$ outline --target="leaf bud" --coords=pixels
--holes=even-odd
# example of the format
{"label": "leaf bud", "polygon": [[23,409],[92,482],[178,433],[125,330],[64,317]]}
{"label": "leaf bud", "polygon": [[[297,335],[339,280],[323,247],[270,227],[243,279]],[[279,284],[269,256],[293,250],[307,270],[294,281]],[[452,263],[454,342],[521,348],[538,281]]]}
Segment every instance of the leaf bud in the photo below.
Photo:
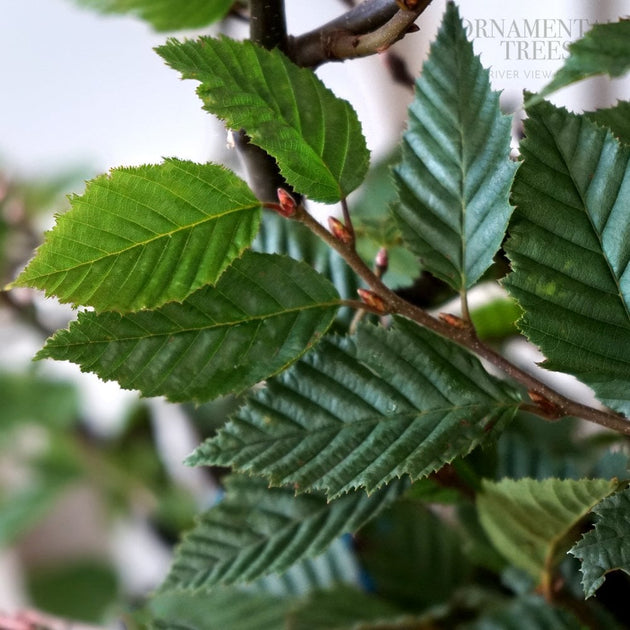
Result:
{"label": "leaf bud", "polygon": [[356,290],[361,299],[365,304],[369,306],[376,311],[383,314],[387,312],[387,308],[385,303],[382,298],[372,291],[360,288]]}
{"label": "leaf bud", "polygon": [[328,219],[328,225],[331,232],[337,239],[347,245],[351,244],[353,240],[352,234],[350,232],[343,223],[334,217],[330,216]]}
{"label": "leaf bud", "polygon": [[547,417],[551,419],[559,419],[565,415],[557,404],[551,401],[542,394],[532,389],[527,391],[530,398],[545,415]]}
{"label": "leaf bud", "polygon": [[443,312],[438,315],[439,319],[448,325],[454,328],[463,330],[470,327],[468,323],[463,319],[455,315],[448,313]]}
{"label": "leaf bud", "polygon": [[293,216],[296,212],[297,204],[295,200],[289,192],[283,188],[277,188],[277,194],[279,202],[279,208],[277,208],[277,212],[283,216],[289,218]]}
{"label": "leaf bud", "polygon": [[387,272],[389,264],[388,252],[386,248],[381,247],[378,251],[375,257],[375,264],[376,272],[381,276]]}

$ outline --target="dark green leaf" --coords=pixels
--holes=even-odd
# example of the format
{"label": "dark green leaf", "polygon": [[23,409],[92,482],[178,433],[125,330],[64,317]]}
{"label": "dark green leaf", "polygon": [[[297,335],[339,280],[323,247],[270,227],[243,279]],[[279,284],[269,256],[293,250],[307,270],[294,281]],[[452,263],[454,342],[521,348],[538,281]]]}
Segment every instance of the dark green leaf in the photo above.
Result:
{"label": "dark green leaf", "polygon": [[72,209],[61,216],[32,261],[13,284],[44,289],[48,295],[55,295],[63,302],[92,306],[98,310],[134,311],[159,306],[170,301],[180,301],[202,286],[215,283],[229,264],[251,244],[260,223],[260,205],[245,183],[228,170],[213,164],[202,165],[170,158],[160,165],[116,169],[89,182],[85,194],[71,198]]}
{"label": "dark green leaf", "polygon": [[293,630],[349,630],[355,628],[365,629],[375,627],[369,622],[378,622],[378,620],[388,620],[387,628],[393,630],[398,627],[392,620],[403,617],[402,612],[390,603],[356,589],[348,587],[336,587],[335,589],[315,592],[304,602],[296,606],[289,616],[287,625]]}
{"label": "dark green leaf", "polygon": [[223,120],[234,129],[244,128],[255,143],[276,158],[283,176],[299,192],[321,202],[335,202],[346,196],[362,182],[367,171],[369,155],[356,113],[348,103],[338,98],[309,70],[297,67],[278,50],[268,51],[248,41],[238,42],[225,38],[201,38],[197,41],[180,42],[172,40],[157,49],[160,55],[185,78],[195,79],[201,82],[198,92],[206,109]]}
{"label": "dark green leaf", "polygon": [[234,2],[234,0],[187,0],[183,2],[179,0],[76,0],[81,4],[105,13],[130,13],[139,17],[150,23],[158,31],[170,31],[203,27],[208,25],[224,17]]}
{"label": "dark green leaf", "polygon": [[394,170],[401,200],[392,207],[405,239],[429,271],[459,291],[470,288],[490,266],[503,238],[512,209],[508,201],[509,191],[516,167],[509,159],[512,120],[499,111],[499,93],[490,89],[489,75],[473,52],[454,4],[449,2],[440,32],[416,85],[416,96],[409,109],[409,128],[403,139],[402,163]]}
{"label": "dark green leaf", "polygon": [[169,303],[157,310],[121,315],[114,313],[81,313],[78,320],[50,339],[37,357],[71,361],[107,380],[117,380],[123,388],[138,389],[146,396],[164,395],[175,401],[193,400],[203,401],[234,391],[240,391],[285,368],[316,342],[333,321],[338,303],[338,296],[330,283],[305,264],[285,257],[255,253],[248,251],[223,274],[216,287],[206,287],[189,296],[183,303]]}
{"label": "dark green leaf", "polygon": [[591,597],[604,582],[606,573],[616,570],[621,570],[630,575],[630,551],[628,547],[628,542],[630,535],[630,489],[626,489],[606,498],[594,507],[593,511],[597,516],[595,527],[583,536],[581,540],[571,549],[570,553],[582,561],[582,582],[586,596]]}
{"label": "dark green leaf", "polygon": [[314,557],[308,557],[291,566],[284,573],[264,575],[245,588],[254,592],[266,593],[288,597],[297,597],[316,590],[328,589],[342,585],[352,585],[357,586],[361,580],[360,569],[350,541],[344,536],[333,541],[331,545],[322,553]]}
{"label": "dark green leaf", "polygon": [[392,479],[407,474],[415,479],[441,467],[445,463],[494,437],[510,420],[518,405],[511,390],[485,372],[479,362],[465,351],[406,320],[398,319],[394,331],[368,326],[361,328],[356,339],[326,340],[315,353],[310,353],[290,371],[269,382],[266,388],[250,398],[248,404],[217,436],[200,446],[190,459],[191,463],[229,465],[269,477],[274,484],[296,483],[301,490],[324,489],[331,497],[361,486],[372,491]]}
{"label": "dark green leaf", "polygon": [[464,584],[470,573],[470,566],[462,550],[462,541],[455,531],[424,506],[414,501],[399,501],[360,531],[357,537],[360,558],[366,568],[375,593],[410,610],[419,610],[448,601],[457,587]]}
{"label": "dark green leaf", "polygon": [[479,620],[473,623],[462,626],[460,630],[583,630],[584,626],[572,615],[561,609],[550,605],[542,597],[535,595],[528,595],[514,600],[507,605],[485,615]]}
{"label": "dark green leaf", "polygon": [[630,144],[630,101],[619,101],[616,106],[605,109],[599,109],[595,111],[584,113],[588,118],[599,124],[610,128],[615,136],[624,144]]}
{"label": "dark green leaf", "polygon": [[538,102],[542,98],[559,89],[588,77],[606,73],[612,77],[620,77],[630,70],[630,20],[626,19],[615,23],[597,24],[582,38],[570,44],[569,49],[570,54],[562,67],[558,70],[549,84],[543,88],[539,94],[530,99],[531,104]]}
{"label": "dark green leaf", "polygon": [[285,630],[284,619],[292,602],[269,594],[258,594],[232,588],[216,589],[211,592],[203,591],[194,592],[178,590],[161,592],[154,596],[148,604],[153,617],[152,628],[166,630]]}
{"label": "dark green leaf", "polygon": [[259,478],[231,477],[226,484],[226,496],[219,505],[202,515],[195,528],[184,536],[164,588],[183,588],[192,589],[250,581],[265,574],[282,572],[300,559],[321,553],[341,534],[355,531],[398,497],[406,486],[400,482],[370,496],[362,492],[351,493],[330,504],[322,494],[303,494],[296,497],[294,488],[268,488],[267,482]]}
{"label": "dark green leaf", "polygon": [[[357,276],[338,253],[327,245],[304,225],[294,221],[289,221],[275,212],[265,212],[259,232],[252,246],[255,250],[267,253],[285,254],[296,260],[302,260],[331,281],[342,299],[356,299],[357,294],[356,290],[360,285]],[[352,309],[345,307],[338,310],[337,319],[343,321],[348,328],[355,313]]]}
{"label": "dark green leaf", "polygon": [[514,200],[517,204],[506,248],[514,270],[504,283],[526,311],[518,325],[547,357],[546,368],[572,373],[594,389],[599,399],[620,412],[630,411],[630,232],[629,214],[630,202],[630,148],[620,144],[610,133],[589,120],[543,102],[531,108],[522,149],[524,160],[514,184]]}
{"label": "dark green leaf", "polygon": [[617,484],[616,480],[570,480],[548,479],[540,481],[525,478],[518,480],[505,479],[497,483],[484,481],[483,492],[476,497],[480,520],[487,534],[497,549],[514,565],[525,570],[538,581],[549,578],[548,573],[558,565],[573,542],[574,528],[598,502],[615,490]]}

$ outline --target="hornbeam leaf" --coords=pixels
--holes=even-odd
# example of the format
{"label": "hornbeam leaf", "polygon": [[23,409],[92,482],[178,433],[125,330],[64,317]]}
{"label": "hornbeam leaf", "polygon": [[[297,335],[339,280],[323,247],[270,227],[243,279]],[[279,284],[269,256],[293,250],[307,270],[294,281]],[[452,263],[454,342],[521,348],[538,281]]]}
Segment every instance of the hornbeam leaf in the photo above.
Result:
{"label": "hornbeam leaf", "polygon": [[582,538],[570,551],[572,555],[581,560],[582,583],[587,597],[591,597],[604,582],[606,574],[615,570],[621,570],[630,575],[630,555],[628,547],[628,542],[630,535],[630,489],[626,489],[618,493],[608,497],[595,506],[593,510],[597,517],[594,529],[586,533]]}
{"label": "hornbeam leaf", "polygon": [[479,619],[464,626],[465,630],[584,630],[584,626],[574,615],[563,608],[554,606],[538,595],[529,593],[506,601],[506,604],[497,606],[495,602],[487,612],[481,614]]}
{"label": "hornbeam leaf", "polygon": [[278,50],[268,51],[248,41],[239,42],[223,37],[216,39],[204,37],[196,41],[179,42],[173,39],[157,49],[158,53],[185,78],[195,79],[201,82],[198,92],[206,109],[235,129],[244,128],[254,143],[276,158],[282,174],[295,189],[317,201],[334,202],[346,196],[362,182],[367,171],[369,155],[357,116],[350,104],[338,98],[309,70],[299,68]]}
{"label": "hornbeam leaf", "polygon": [[215,287],[203,287],[181,303],[169,303],[157,310],[128,314],[82,312],[70,328],[59,332],[49,340],[36,357],[71,361],[80,365],[82,370],[94,372],[105,380],[116,380],[126,389],[138,389],[146,396],[164,395],[174,401],[204,401],[230,392],[243,390],[285,368],[313,345],[332,323],[338,304],[338,296],[330,283],[305,264],[286,257],[256,253],[248,251],[225,272]]}
{"label": "hornbeam leaf", "polygon": [[266,476],[275,484],[294,483],[299,490],[323,489],[333,497],[358,487],[372,491],[396,477],[407,474],[416,479],[433,471],[491,438],[510,421],[518,405],[513,393],[503,384],[486,373],[479,362],[465,351],[406,320],[397,319],[395,329],[388,331],[372,326],[361,328],[356,338],[323,340],[316,352],[310,353],[291,370],[268,382],[267,387],[250,398],[248,403],[218,435],[202,444],[188,460],[194,464],[232,465],[239,469]]}
{"label": "hornbeam leaf", "polygon": [[316,493],[296,496],[293,488],[268,488],[267,482],[260,478],[233,476],[226,482],[226,496],[218,505],[201,516],[195,528],[186,534],[176,553],[174,562],[164,584],[164,589],[179,588],[194,589],[250,581],[265,574],[282,572],[300,559],[321,553],[341,534],[354,531],[400,496],[407,484],[398,482],[370,496],[362,492],[348,494],[336,501],[330,503],[324,495]]}
{"label": "hornbeam leaf", "polygon": [[585,116],[601,125],[608,127],[619,140],[625,144],[630,145],[630,102],[626,101],[620,101],[613,107],[604,109],[600,109],[590,112],[585,112]]}
{"label": "hornbeam leaf", "polygon": [[282,598],[268,594],[245,592],[241,589],[231,588],[218,588],[211,592],[203,591],[194,592],[181,590],[173,590],[156,593],[150,600],[147,606],[147,611],[151,617],[151,630],[282,630],[286,629],[285,618],[294,602],[288,598]]}
{"label": "hornbeam leaf", "polygon": [[526,571],[539,582],[546,579],[564,557],[574,540],[575,527],[597,503],[616,489],[617,480],[594,479],[570,480],[548,479],[540,481],[524,478],[517,480],[505,479],[499,482],[484,481],[483,490],[477,497],[477,506],[481,524],[494,545],[509,562]]}
{"label": "hornbeam leaf", "polygon": [[473,52],[472,44],[468,41],[456,7],[449,2],[442,26],[416,86],[416,96],[409,109],[409,127],[403,138],[402,161],[394,170],[400,200],[392,207],[404,238],[413,252],[419,256],[427,269],[459,291],[470,288],[489,267],[502,241],[512,209],[507,198],[517,165],[509,160],[511,129],[510,117],[502,115],[499,108],[499,93],[490,89],[489,75]]}
{"label": "hornbeam leaf", "polygon": [[619,412],[630,413],[630,154],[630,147],[620,144],[609,131],[582,117],[544,102],[530,108],[522,150],[524,160],[515,181],[513,198],[517,205],[506,246],[513,270],[504,283],[526,312],[517,324],[531,341],[538,344],[547,358],[545,365],[549,369],[571,373],[593,388],[599,399]]}
{"label": "hornbeam leaf", "polygon": [[607,74],[612,77],[620,77],[630,70],[630,20],[623,19],[615,23],[597,24],[582,38],[569,45],[569,55],[564,64],[556,73],[549,84],[544,87],[538,94],[529,99],[527,105],[532,105],[538,102],[543,98],[559,89],[586,78],[602,74]]}
{"label": "hornbeam leaf", "polygon": [[179,0],[76,0],[81,4],[105,13],[131,13],[149,22],[156,31],[173,31],[183,29],[197,28],[209,25],[225,16],[232,5],[234,0],[187,0],[183,2]]}
{"label": "hornbeam leaf", "polygon": [[202,286],[215,283],[226,268],[254,240],[260,221],[260,204],[244,182],[222,166],[169,159],[162,164],[116,169],[91,181],[83,195],[71,198],[72,209],[61,216],[32,261],[17,279],[14,285],[37,287],[57,296],[62,302],[91,306],[98,310],[132,311],[156,307],[170,301],[180,301]]}

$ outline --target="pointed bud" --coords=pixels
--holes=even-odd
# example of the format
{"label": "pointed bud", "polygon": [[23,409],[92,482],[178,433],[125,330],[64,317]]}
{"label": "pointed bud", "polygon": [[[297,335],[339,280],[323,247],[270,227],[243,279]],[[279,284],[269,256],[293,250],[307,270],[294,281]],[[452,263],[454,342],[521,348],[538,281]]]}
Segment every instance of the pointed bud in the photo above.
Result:
{"label": "pointed bud", "polygon": [[381,277],[388,270],[389,262],[387,248],[381,247],[377,253],[375,259],[375,265],[376,271]]}
{"label": "pointed bud", "polygon": [[369,290],[358,288],[357,292],[361,299],[364,303],[372,308],[376,311],[383,314],[387,312],[387,308],[382,298],[375,293]]}
{"label": "pointed bud", "polygon": [[331,232],[337,239],[347,245],[352,243],[353,239],[352,235],[349,231],[344,224],[334,217],[328,217],[328,225]]}
{"label": "pointed bud", "polygon": [[463,319],[459,317],[449,313],[439,313],[438,317],[442,321],[448,325],[454,328],[461,329],[465,329],[469,328],[469,324]]}
{"label": "pointed bud", "polygon": [[531,389],[527,391],[530,398],[541,410],[549,419],[559,419],[565,415],[557,404],[551,401],[541,393]]}
{"label": "pointed bud", "polygon": [[415,10],[418,6],[420,4],[420,0],[396,0],[397,5],[403,10]]}
{"label": "pointed bud", "polygon": [[287,218],[291,217],[296,213],[297,204],[295,200],[288,191],[282,188],[277,188],[277,194],[279,202],[279,208],[277,209],[278,213]]}

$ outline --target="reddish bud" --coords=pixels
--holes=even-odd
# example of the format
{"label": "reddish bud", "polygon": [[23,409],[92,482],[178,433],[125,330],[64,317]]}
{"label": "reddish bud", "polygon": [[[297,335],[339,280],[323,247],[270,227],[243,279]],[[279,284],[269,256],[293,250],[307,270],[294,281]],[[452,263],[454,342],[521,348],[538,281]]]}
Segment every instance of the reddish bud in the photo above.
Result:
{"label": "reddish bud", "polygon": [[328,225],[331,232],[338,240],[347,245],[352,243],[353,239],[352,235],[345,225],[336,218],[332,216],[328,218]]}
{"label": "reddish bud", "polygon": [[454,328],[460,329],[464,329],[469,328],[469,324],[463,319],[459,317],[449,313],[439,313],[438,317],[442,321],[448,325]]}
{"label": "reddish bud", "polygon": [[358,288],[357,292],[361,299],[365,304],[369,306],[376,311],[383,314],[387,312],[387,308],[382,298],[375,293],[369,290]]}
{"label": "reddish bud", "polygon": [[396,0],[397,5],[403,10],[413,10],[417,8],[421,1],[417,0]]}
{"label": "reddish bud", "polygon": [[530,398],[540,409],[547,418],[556,419],[562,418],[564,414],[558,405],[554,403],[542,394],[534,390],[529,389],[528,392]]}
{"label": "reddish bud", "polygon": [[288,191],[282,188],[277,188],[277,194],[279,202],[279,207],[277,210],[281,215],[287,218],[291,217],[296,213],[297,204],[295,200]]}
{"label": "reddish bud", "polygon": [[381,247],[377,253],[375,259],[375,264],[376,270],[381,276],[387,271],[389,264],[388,253],[386,248]]}

